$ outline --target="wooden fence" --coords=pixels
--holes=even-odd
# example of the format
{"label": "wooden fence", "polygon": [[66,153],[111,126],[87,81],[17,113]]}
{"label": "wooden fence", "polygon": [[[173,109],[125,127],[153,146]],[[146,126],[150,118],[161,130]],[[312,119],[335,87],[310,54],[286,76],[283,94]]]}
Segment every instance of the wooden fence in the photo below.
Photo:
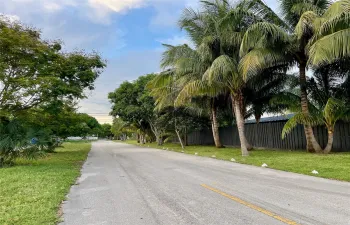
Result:
{"label": "wooden fence", "polygon": [[[285,139],[282,139],[281,135],[283,127],[286,121],[274,121],[272,122],[265,122],[257,124],[255,123],[250,123],[245,125],[246,136],[248,140],[254,147],[258,147],[274,149],[305,149],[306,142],[303,125],[299,125],[288,134]],[[343,123],[341,122],[336,124],[334,135],[333,151],[341,152],[350,151],[350,123]],[[229,127],[220,128],[220,138],[223,145],[230,146],[239,146],[240,144],[237,127],[233,126]],[[188,144],[193,145],[213,145],[214,143],[211,130],[196,131],[188,135]],[[322,147],[326,146],[328,137],[327,130],[323,127],[314,127],[314,134]]]}

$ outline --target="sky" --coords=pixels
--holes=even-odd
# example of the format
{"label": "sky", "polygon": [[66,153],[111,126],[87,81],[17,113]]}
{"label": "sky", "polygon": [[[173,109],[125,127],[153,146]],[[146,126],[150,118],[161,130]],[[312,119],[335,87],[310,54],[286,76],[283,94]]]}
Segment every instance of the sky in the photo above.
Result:
{"label": "sky", "polygon": [[[177,45],[186,43],[190,44],[189,38],[177,26],[177,21],[184,7],[198,7],[199,0],[1,0],[0,5],[0,13],[10,18],[35,27],[41,30],[44,39],[51,40],[63,40],[65,51],[84,50],[88,52],[97,51],[107,62],[107,67],[95,83],[95,90],[86,93],[88,98],[79,102],[79,111],[96,117],[100,123],[110,123],[113,119],[108,115],[111,110],[111,106],[106,95],[114,90],[124,81],[131,81],[145,74],[161,71],[160,64],[161,55],[163,50],[162,43],[166,44]],[[270,7],[276,10],[278,0],[264,0]]]}

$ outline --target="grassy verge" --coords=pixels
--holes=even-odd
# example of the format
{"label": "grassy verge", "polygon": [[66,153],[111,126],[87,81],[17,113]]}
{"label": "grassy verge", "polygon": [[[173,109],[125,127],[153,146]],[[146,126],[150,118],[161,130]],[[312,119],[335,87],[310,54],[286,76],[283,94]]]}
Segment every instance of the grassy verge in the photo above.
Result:
{"label": "grassy verge", "polygon": [[[260,166],[265,163],[271,168],[286,171],[332,179],[347,181],[350,181],[350,153],[336,153],[328,155],[320,155],[297,151],[289,151],[257,150],[250,152],[250,157],[242,157],[241,154],[240,149],[234,148],[230,148],[218,149],[212,146],[187,146],[184,150],[186,154],[191,154],[193,155],[197,152],[199,156],[210,157],[214,155],[217,159],[230,160],[233,158],[239,163]],[[182,152],[181,145],[168,143],[163,146],[158,147],[155,143],[147,144],[143,146],[149,146],[153,148],[157,148],[161,149],[166,148],[173,151]],[[133,140],[128,140],[127,143],[132,144],[137,144],[137,142]],[[314,170],[318,171],[319,175],[314,175],[310,172]]]}
{"label": "grassy verge", "polygon": [[81,166],[87,155],[91,147],[90,143],[76,142],[78,143],[63,143],[64,148],[58,148],[56,153],[49,154],[44,158],[38,160],[32,161],[22,159],[17,161],[14,167],[0,169],[0,224],[9,225],[20,225],[55,224],[59,219],[58,211],[61,203],[64,199],[75,179],[79,176]]}

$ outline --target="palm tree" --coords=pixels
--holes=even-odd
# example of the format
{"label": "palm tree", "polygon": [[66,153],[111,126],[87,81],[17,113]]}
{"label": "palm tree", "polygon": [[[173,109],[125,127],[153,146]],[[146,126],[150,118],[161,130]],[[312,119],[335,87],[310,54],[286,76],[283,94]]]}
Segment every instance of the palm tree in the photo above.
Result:
{"label": "palm tree", "polygon": [[[269,67],[279,65],[298,66],[299,72],[299,78],[301,95],[301,110],[305,117],[309,117],[309,104],[307,96],[307,78],[306,74],[307,64],[309,60],[308,45],[314,42],[314,38],[315,30],[313,24],[314,18],[323,14],[327,9],[330,3],[328,0],[321,0],[317,1],[309,0],[280,0],[280,6],[282,10],[283,16],[278,23],[264,21],[255,24],[250,27],[245,34],[241,46],[240,53],[243,58],[242,63],[241,70],[244,76],[250,76],[257,73],[262,70]],[[307,151],[321,151],[321,147],[316,140],[311,126],[307,124],[304,125],[307,142]],[[260,10],[266,11],[265,7]],[[285,21],[282,24],[280,21]]]}
{"label": "palm tree", "polygon": [[282,139],[298,124],[306,124],[311,126],[324,125],[326,126],[328,133],[328,142],[325,148],[321,151],[319,153],[327,154],[331,152],[333,143],[334,129],[335,125],[338,120],[350,120],[350,109],[345,102],[338,99],[333,98],[329,98],[324,108],[320,108],[312,107],[316,110],[310,110],[310,113],[307,117],[304,113],[300,112],[296,113],[292,118],[291,117],[285,125],[282,131]]}
{"label": "palm tree", "polygon": [[[198,13],[191,9],[186,9],[180,21],[180,26],[187,31],[198,47],[197,50],[203,62],[208,62],[209,67],[203,74],[203,80],[193,83],[194,86],[205,85],[211,87],[215,86],[228,91],[232,99],[232,106],[235,115],[240,138],[242,155],[245,156],[249,155],[248,150],[250,147],[244,133],[243,101],[243,97],[241,92],[241,88],[244,83],[238,71],[238,54],[233,54],[238,52],[237,47],[243,34],[242,30],[239,27],[243,20],[242,15],[239,8],[235,11],[228,1],[224,0],[202,1],[203,13]],[[237,20],[239,15],[241,20]]]}
{"label": "palm tree", "polygon": [[193,80],[185,85],[179,94],[174,104],[177,106],[183,105],[189,102],[195,103],[195,106],[198,107],[198,103],[203,106],[203,105],[210,109],[209,111],[209,115],[211,123],[213,137],[216,148],[222,148],[223,146],[220,140],[219,130],[218,115],[219,100],[218,99],[220,94],[224,94],[225,89],[219,85],[211,84],[211,85],[200,77],[196,79],[194,78]]}
{"label": "palm tree", "polygon": [[324,153],[328,154],[331,150],[333,141],[334,129],[335,123],[339,120],[349,120],[350,110],[348,106],[348,98],[344,91],[349,90],[347,85],[344,86],[345,82],[340,78],[339,71],[339,66],[333,64],[321,67],[315,70],[314,76],[307,81],[310,115],[306,116],[302,113],[300,103],[301,105],[300,88],[297,82],[297,76],[289,76],[286,89],[272,98],[271,103],[273,106],[277,106],[283,113],[286,109],[294,113],[294,116],[286,123],[282,132],[282,139],[298,124],[302,124],[311,126],[324,125],[328,131],[328,143],[326,147],[318,153]]}
{"label": "palm tree", "polygon": [[[154,90],[151,92],[156,96],[158,107],[169,106],[169,99],[175,102],[174,107],[189,106],[189,103],[194,104],[197,102],[192,101],[195,96],[198,103],[198,96],[201,96],[200,104],[196,104],[197,108],[201,108],[200,106],[207,105],[210,109],[209,114],[212,125],[212,129],[214,141],[217,148],[222,148],[223,146],[220,141],[217,117],[217,105],[216,96],[222,93],[223,89],[214,85],[210,86],[206,82],[202,81],[202,77],[209,65],[203,61],[201,57],[196,50],[191,49],[188,45],[177,46],[165,45],[167,49],[163,54],[162,65],[163,68],[172,68],[172,74],[164,74],[156,78],[148,87]],[[172,98],[166,97],[169,93],[171,92]],[[172,85],[172,91],[170,92],[168,88]],[[163,92],[167,91],[167,95]],[[164,104],[166,100],[168,104]]]}
{"label": "palm tree", "polygon": [[244,125],[244,120],[243,97],[242,88],[244,84],[244,81],[238,69],[238,63],[232,58],[226,55],[222,55],[215,60],[212,65],[209,71],[204,78],[210,82],[214,82],[219,83],[223,86],[229,90],[232,102],[232,105],[236,120],[241,146],[242,156],[248,156],[249,154],[248,150],[249,148],[248,142],[245,136]]}

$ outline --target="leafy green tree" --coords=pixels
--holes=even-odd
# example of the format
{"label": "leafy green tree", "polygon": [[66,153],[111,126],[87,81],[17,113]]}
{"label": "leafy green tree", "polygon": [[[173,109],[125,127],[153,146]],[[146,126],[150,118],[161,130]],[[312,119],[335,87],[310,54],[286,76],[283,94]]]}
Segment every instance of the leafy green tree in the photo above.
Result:
{"label": "leafy green tree", "polygon": [[[56,145],[56,139],[74,131],[68,127],[76,126],[75,111],[68,102],[72,102],[86,97],[84,93],[85,89],[94,89],[94,82],[106,65],[97,53],[89,54],[82,52],[65,53],[61,51],[61,43],[57,41],[50,42],[42,39],[40,31],[22,24],[9,22],[5,19],[0,18],[0,128],[0,155],[2,162],[9,162],[18,157],[25,156],[27,152],[37,153],[44,151],[52,151]],[[36,140],[34,145],[29,142],[32,138]]]}
{"label": "leafy green tree", "polygon": [[76,122],[76,123],[69,127],[70,133],[73,136],[85,137],[89,135],[92,135],[97,136],[101,131],[101,126],[95,118],[84,113],[79,113],[75,116],[77,117]]}
{"label": "leafy green tree", "polygon": [[127,123],[120,118],[118,117],[116,118],[114,118],[113,123],[111,129],[112,134],[113,132],[114,137],[120,140],[126,140],[129,133],[137,133],[137,128],[132,126],[132,125]]}
{"label": "leafy green tree", "polygon": [[155,103],[153,97],[149,94],[149,90],[146,89],[146,84],[156,76],[153,74],[148,75],[139,77],[136,81],[132,82],[125,82],[120,85],[114,92],[109,93],[108,97],[112,104],[112,109],[111,114],[112,116],[121,118],[122,120],[131,124],[139,130],[140,137],[139,140],[142,144],[146,142],[146,137],[153,139],[154,135],[158,139],[161,135],[159,131],[158,127],[155,126],[155,122],[157,115],[153,108]]}
{"label": "leafy green tree", "polygon": [[65,53],[61,52],[61,44],[58,42],[49,42],[42,40],[40,32],[30,27],[17,23],[10,23],[0,18],[0,101],[1,115],[12,115],[18,112],[36,107],[52,101],[56,101],[63,98],[76,99],[80,99],[85,97],[84,90],[88,89],[92,90],[94,86],[94,82],[106,65],[97,54],[87,54],[83,52]]}
{"label": "leafy green tree", "polygon": [[101,130],[99,134],[99,137],[104,138],[109,138],[113,137],[112,129],[111,131],[112,125],[110,124],[102,124],[101,126]]}

